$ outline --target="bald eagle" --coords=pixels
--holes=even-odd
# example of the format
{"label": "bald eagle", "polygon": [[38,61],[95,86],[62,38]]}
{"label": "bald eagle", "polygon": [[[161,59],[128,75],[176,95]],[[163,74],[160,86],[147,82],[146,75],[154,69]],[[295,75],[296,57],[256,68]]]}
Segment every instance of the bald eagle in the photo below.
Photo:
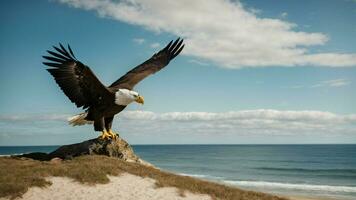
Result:
{"label": "bald eagle", "polygon": [[144,98],[137,92],[133,90],[135,85],[148,76],[155,73],[168,65],[170,61],[176,57],[184,49],[183,39],[178,38],[177,40],[169,42],[167,46],[154,55],[146,61],[131,70],[107,87],[102,84],[89,67],[84,64],[77,59],[69,45],[67,49],[60,43],[59,47],[53,46],[54,51],[47,51],[49,55],[42,57],[47,60],[43,64],[50,67],[46,69],[54,78],[56,82],[67,97],[79,108],[85,109],[85,112],[72,117],[68,119],[69,123],[74,126],[79,125],[89,124],[93,123],[95,131],[101,131],[100,139],[113,139],[117,138],[117,134],[111,130],[114,116],[124,110],[126,106],[133,102],[144,104]]}

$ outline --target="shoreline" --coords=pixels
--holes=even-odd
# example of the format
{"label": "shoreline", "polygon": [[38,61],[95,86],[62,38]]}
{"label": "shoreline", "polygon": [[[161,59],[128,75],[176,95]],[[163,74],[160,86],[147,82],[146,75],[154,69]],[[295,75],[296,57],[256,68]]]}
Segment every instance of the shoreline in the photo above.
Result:
{"label": "shoreline", "polygon": [[291,200],[338,200],[337,198],[325,197],[313,197],[301,196],[303,195],[299,196],[300,195],[296,196],[281,196],[284,197],[289,198]]}
{"label": "shoreline", "polygon": [[[284,190],[284,192],[277,192],[272,190],[277,188],[274,187],[275,184],[281,185],[296,186],[306,186],[316,188],[321,188],[324,190],[329,191],[326,189],[334,189],[339,187],[344,188],[349,188],[353,189],[353,187],[343,186],[321,185],[300,184],[288,183],[267,182],[263,181],[240,181],[243,182],[250,182],[255,183],[255,182],[259,183],[263,182],[265,184],[259,187],[255,186],[247,186],[231,183],[236,181],[231,181],[219,178],[223,177],[217,177],[218,179],[207,178],[208,176],[213,177],[209,175],[196,174],[178,173],[178,175],[191,177],[204,180],[211,181],[216,183],[230,186],[245,190],[266,193],[288,198],[292,200],[352,200],[349,198],[340,198],[331,196],[327,196],[317,195],[310,196],[311,191],[299,192],[288,192],[288,189],[291,189],[291,187],[283,188],[279,188],[278,191]],[[177,173],[178,172],[170,171],[173,173]],[[268,191],[269,188],[273,191]]]}

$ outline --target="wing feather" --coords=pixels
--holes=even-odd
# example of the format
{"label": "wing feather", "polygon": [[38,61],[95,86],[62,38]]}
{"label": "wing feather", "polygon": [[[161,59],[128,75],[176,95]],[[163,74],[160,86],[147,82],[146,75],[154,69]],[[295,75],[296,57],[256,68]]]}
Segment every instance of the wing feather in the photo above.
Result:
{"label": "wing feather", "polygon": [[69,45],[68,43],[68,48],[72,57],[76,59],[76,58],[72,50]]}
{"label": "wing feather", "polygon": [[169,42],[167,46],[157,53],[155,54],[149,59],[143,63],[134,68],[121,77],[108,87],[115,90],[121,89],[119,88],[124,88],[132,90],[135,85],[148,76],[155,73],[163,68],[168,65],[170,61],[176,57],[184,48],[183,39],[178,38],[177,40]]}
{"label": "wing feather", "polygon": [[108,98],[114,98],[114,94],[109,91],[98,79],[88,66],[83,64],[75,58],[74,54],[69,45],[68,46],[69,52],[64,48],[62,44],[59,44],[60,48],[54,46],[54,49],[58,52],[47,51],[51,56],[43,56],[43,58],[50,62],[43,62],[43,64],[49,66],[47,70],[54,78],[56,82],[65,94],[77,107],[81,107],[86,108],[94,105],[98,105],[103,99]]}
{"label": "wing feather", "polygon": [[62,59],[66,61],[70,61],[72,59],[67,58],[60,54],[56,53],[52,51],[50,51],[48,50],[47,52],[56,58],[58,58]]}

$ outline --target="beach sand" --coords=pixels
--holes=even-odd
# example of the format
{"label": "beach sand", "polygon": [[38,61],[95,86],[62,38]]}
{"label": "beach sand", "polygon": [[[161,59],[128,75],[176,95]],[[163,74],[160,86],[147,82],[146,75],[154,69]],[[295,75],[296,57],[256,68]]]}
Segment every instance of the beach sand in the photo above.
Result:
{"label": "beach sand", "polygon": [[[110,183],[106,184],[98,184],[92,185],[79,183],[70,178],[60,177],[55,177],[45,178],[53,184],[51,186],[43,188],[37,187],[31,187],[22,197],[16,199],[35,200],[59,199],[74,200],[98,200],[96,199],[105,200],[119,199],[128,200],[162,200],[166,199],[175,200],[211,200],[212,198],[206,194],[195,194],[188,192],[181,193],[177,188],[171,187],[157,187],[155,184],[156,180],[149,178],[145,178],[127,173],[124,173],[118,176],[109,176]],[[294,196],[292,197],[285,197],[291,200],[328,200],[323,198],[318,198],[298,197]],[[8,200],[8,198],[0,198],[0,200]]]}
{"label": "beach sand", "polygon": [[[197,194],[193,194],[189,192],[184,192],[183,196],[175,187],[163,187],[157,188],[155,185],[155,180],[150,178],[144,178],[126,173],[116,176],[110,176],[110,184],[105,184],[87,185],[79,183],[69,178],[57,177],[46,178],[53,183],[52,185],[46,188],[32,187],[25,193],[21,199],[32,200],[60,199],[87,200],[111,200],[115,199],[130,200],[160,200],[164,199],[177,200],[209,200],[212,198],[207,195]],[[1,200],[6,198],[0,198]]]}

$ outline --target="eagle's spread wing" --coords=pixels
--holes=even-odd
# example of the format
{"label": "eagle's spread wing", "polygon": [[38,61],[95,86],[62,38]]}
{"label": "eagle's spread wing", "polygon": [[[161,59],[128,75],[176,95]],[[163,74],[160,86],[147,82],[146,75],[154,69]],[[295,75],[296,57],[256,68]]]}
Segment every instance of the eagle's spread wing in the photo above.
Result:
{"label": "eagle's spread wing", "polygon": [[49,66],[48,70],[62,90],[68,97],[77,107],[81,107],[86,108],[90,106],[98,104],[104,98],[113,95],[98,79],[94,74],[89,67],[83,64],[76,59],[69,45],[67,50],[59,43],[60,47],[52,47],[58,52],[51,51],[47,51],[51,56],[43,56],[46,60],[51,62],[43,62],[43,64]]}
{"label": "eagle's spread wing", "polygon": [[132,90],[135,85],[142,80],[148,76],[155,73],[163,68],[174,58],[181,52],[184,47],[183,39],[178,38],[175,42],[171,41],[167,46],[157,53],[153,55],[150,59],[139,65],[128,72],[126,74],[110,85],[110,88],[115,89],[125,88],[126,89]]}

